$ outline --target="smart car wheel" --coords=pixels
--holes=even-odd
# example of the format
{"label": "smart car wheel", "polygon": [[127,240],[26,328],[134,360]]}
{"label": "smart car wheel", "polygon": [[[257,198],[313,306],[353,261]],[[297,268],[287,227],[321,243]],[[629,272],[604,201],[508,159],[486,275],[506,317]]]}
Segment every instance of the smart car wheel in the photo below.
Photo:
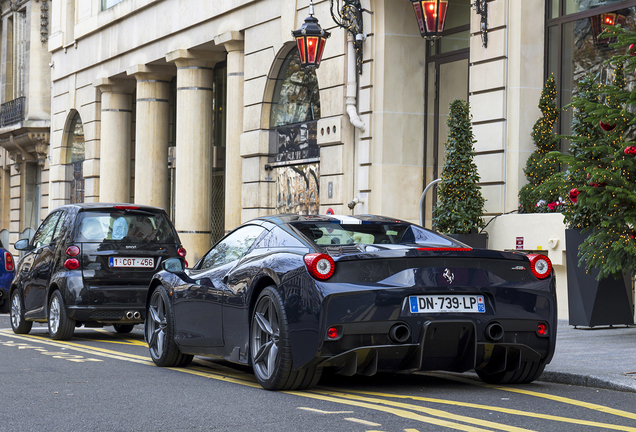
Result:
{"label": "smart car wheel", "polygon": [[65,308],[63,299],[60,291],[54,291],[49,303],[48,326],[50,337],[55,340],[69,340],[73,336],[75,325],[75,321],[68,316]]}
{"label": "smart car wheel", "polygon": [[33,322],[24,320],[24,312],[22,299],[19,291],[15,290],[11,296],[10,317],[11,321],[11,325],[14,333],[19,334],[27,334],[30,332]]}
{"label": "smart car wheel", "polygon": [[272,286],[261,291],[252,315],[250,338],[250,351],[252,364],[256,378],[263,388],[270,390],[306,389],[315,386],[320,379],[321,369],[311,368],[300,371],[293,371],[291,348],[289,333],[288,322],[280,295]]}
{"label": "smart car wheel", "polygon": [[114,324],[113,326],[116,332],[120,334],[125,334],[129,333],[134,329],[134,325],[118,324]]}
{"label": "smart car wheel", "polygon": [[155,364],[162,367],[186,367],[192,360],[194,356],[181,353],[174,339],[174,332],[175,328],[174,317],[166,290],[161,284],[152,294],[148,307],[148,312],[145,324],[145,334],[148,344],[151,357]]}

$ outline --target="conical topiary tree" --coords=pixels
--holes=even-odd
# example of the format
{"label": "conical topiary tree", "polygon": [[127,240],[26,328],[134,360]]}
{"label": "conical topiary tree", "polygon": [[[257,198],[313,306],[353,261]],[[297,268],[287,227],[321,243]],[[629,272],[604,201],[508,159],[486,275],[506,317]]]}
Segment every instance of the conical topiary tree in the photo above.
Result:
{"label": "conical topiary tree", "polygon": [[579,249],[579,254],[587,269],[599,269],[598,279],[611,276],[618,277],[625,271],[630,271],[633,275],[636,268],[636,141],[636,93],[626,85],[624,70],[634,73],[636,66],[636,33],[617,27],[608,27],[608,37],[617,38],[616,48],[628,47],[626,54],[616,55],[607,62],[614,68],[614,78],[611,84],[600,84],[596,92],[598,100],[580,97],[574,99],[572,105],[587,114],[584,121],[598,130],[595,140],[586,136],[572,139],[579,148],[568,161],[572,171],[579,173],[577,177],[581,183],[577,189],[576,205],[578,213],[590,215],[590,234]]}
{"label": "conical topiary tree", "polygon": [[556,84],[552,74],[547,80],[541,95],[539,105],[542,115],[533,126],[532,136],[536,149],[527,160],[524,171],[528,183],[519,192],[519,205],[521,213],[534,213],[561,212],[565,203],[564,198],[565,194],[563,178],[561,173],[558,154],[552,153],[557,151],[559,146],[559,138],[554,132],[554,126],[559,117],[559,112],[555,103],[556,95]]}
{"label": "conical topiary tree", "polygon": [[468,102],[461,100],[454,100],[450,105],[450,113],[447,122],[449,133],[445,154],[445,160],[437,195],[438,200],[434,211],[433,224],[438,231],[449,234],[469,234],[472,228],[484,228],[484,222],[482,218],[485,201],[481,193],[481,188],[477,184],[480,179],[474,160],[475,153],[473,145],[475,141],[472,130],[470,110]]}

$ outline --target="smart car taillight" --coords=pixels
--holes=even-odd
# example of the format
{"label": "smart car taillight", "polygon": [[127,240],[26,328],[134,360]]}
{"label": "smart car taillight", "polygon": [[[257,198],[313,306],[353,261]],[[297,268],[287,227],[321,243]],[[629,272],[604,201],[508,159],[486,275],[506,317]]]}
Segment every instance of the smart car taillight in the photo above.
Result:
{"label": "smart car taillight", "polygon": [[329,255],[320,253],[312,253],[304,256],[304,259],[307,269],[312,276],[320,280],[325,280],[331,277],[335,270],[335,262]]}
{"label": "smart car taillight", "polygon": [[66,250],[66,255],[70,257],[74,257],[79,255],[80,254],[80,250],[78,246],[72,245],[73,246],[69,246]]}
{"label": "smart car taillight", "polygon": [[544,279],[550,276],[552,269],[552,265],[550,260],[547,256],[538,254],[528,254],[527,256],[530,261],[532,273],[539,279]]}
{"label": "smart car taillight", "polygon": [[177,251],[178,255],[185,258],[187,254],[187,252],[185,248],[181,247],[179,247]]}
{"label": "smart car taillight", "polygon": [[76,270],[80,267],[80,263],[78,259],[74,258],[69,258],[71,259],[67,259],[64,264],[64,267],[69,270]]}
{"label": "smart car taillight", "polygon": [[10,252],[5,251],[4,253],[5,269],[7,271],[13,271],[14,269],[14,261],[12,256]]}

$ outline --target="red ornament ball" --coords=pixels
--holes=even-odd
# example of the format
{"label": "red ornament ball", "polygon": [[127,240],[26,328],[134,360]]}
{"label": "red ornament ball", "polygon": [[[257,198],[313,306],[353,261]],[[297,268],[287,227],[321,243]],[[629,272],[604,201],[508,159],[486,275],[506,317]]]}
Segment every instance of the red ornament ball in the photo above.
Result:
{"label": "red ornament ball", "polygon": [[572,188],[569,193],[569,197],[572,203],[576,204],[577,202],[577,198],[580,192],[579,192],[577,188]]}
{"label": "red ornament ball", "polygon": [[629,146],[625,148],[624,153],[627,155],[636,155],[636,146]]}
{"label": "red ornament ball", "polygon": [[611,125],[600,121],[600,127],[605,131],[609,132],[615,129],[616,125]]}
{"label": "red ornament ball", "polygon": [[636,55],[636,44],[631,44],[628,49],[628,53],[632,56]]}

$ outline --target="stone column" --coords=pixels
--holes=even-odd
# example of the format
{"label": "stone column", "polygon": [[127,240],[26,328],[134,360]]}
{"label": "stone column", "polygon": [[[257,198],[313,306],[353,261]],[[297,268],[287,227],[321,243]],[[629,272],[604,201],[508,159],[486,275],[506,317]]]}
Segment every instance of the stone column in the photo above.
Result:
{"label": "stone column", "polygon": [[213,67],[216,62],[225,58],[225,54],[213,57],[209,52],[203,53],[186,50],[178,50],[167,54],[166,60],[175,63],[177,67],[176,155],[176,170],[175,225],[181,240],[188,253],[188,261],[195,263],[211,247],[211,200],[210,185],[211,147],[213,136]]}
{"label": "stone column", "polygon": [[146,65],[137,65],[127,71],[129,75],[134,75],[137,80],[136,105],[135,172],[135,203],[160,207],[169,212],[170,196],[170,175],[168,165],[168,149],[170,142],[170,75],[163,73],[158,73]]}
{"label": "stone column", "polygon": [[129,203],[131,198],[131,162],[132,156],[131,152],[132,126],[132,93],[134,89],[134,81],[119,81],[107,79],[102,79],[93,84],[101,90],[102,98],[101,116],[100,175],[99,198],[101,202],[116,202]]}
{"label": "stone column", "polygon": [[225,231],[231,230],[237,227],[241,222],[242,163],[242,159],[240,155],[240,139],[243,132],[244,86],[244,37],[240,32],[232,31],[214,37],[216,45],[224,45],[227,51],[227,92],[226,115],[226,132],[225,203]]}

